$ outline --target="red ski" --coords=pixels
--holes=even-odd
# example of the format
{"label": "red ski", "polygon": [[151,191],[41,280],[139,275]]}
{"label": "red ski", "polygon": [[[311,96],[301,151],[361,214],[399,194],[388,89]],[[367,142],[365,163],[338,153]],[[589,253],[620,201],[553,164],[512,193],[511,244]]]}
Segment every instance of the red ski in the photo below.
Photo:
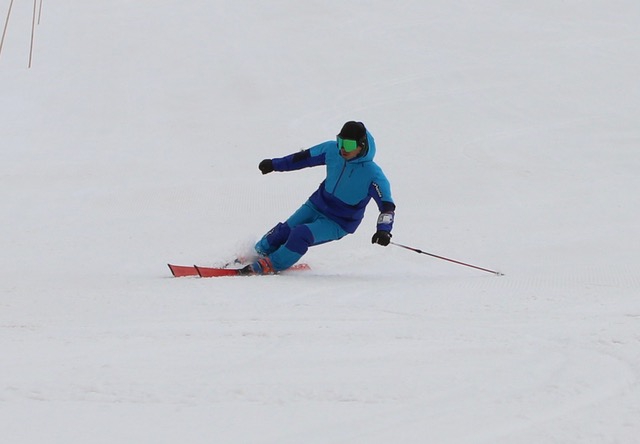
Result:
{"label": "red ski", "polygon": [[[184,266],[169,264],[168,265],[174,277],[197,276],[205,278],[214,277],[236,276],[240,276],[239,269],[234,269],[218,267],[188,266]],[[309,270],[310,266],[304,262],[299,264],[296,264],[285,271],[296,271]]]}
{"label": "red ski", "polygon": [[182,266],[178,265],[168,264],[169,267],[174,277],[197,276],[199,276],[198,272],[195,266]]}

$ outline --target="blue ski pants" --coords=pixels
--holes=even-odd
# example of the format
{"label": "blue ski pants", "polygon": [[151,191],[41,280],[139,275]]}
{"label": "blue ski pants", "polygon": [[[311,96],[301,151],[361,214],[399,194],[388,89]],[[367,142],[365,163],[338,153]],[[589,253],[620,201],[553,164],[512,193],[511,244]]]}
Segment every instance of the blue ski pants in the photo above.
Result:
{"label": "blue ski pants", "polygon": [[262,238],[255,246],[257,253],[270,258],[274,268],[277,271],[285,270],[295,264],[307,251],[308,247],[340,239],[348,234],[341,226],[321,213],[311,202],[307,201],[291,216],[283,223],[279,223],[266,234]]}

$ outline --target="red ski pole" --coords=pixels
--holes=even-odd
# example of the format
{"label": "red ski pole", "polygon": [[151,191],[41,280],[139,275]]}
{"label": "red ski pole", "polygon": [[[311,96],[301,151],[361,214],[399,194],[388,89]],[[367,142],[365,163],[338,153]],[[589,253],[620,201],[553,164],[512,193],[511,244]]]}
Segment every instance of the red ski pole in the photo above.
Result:
{"label": "red ski pole", "polygon": [[423,251],[419,249],[400,244],[394,242],[390,242],[391,244],[420,254],[424,254],[435,258],[447,261],[461,265],[487,272],[494,274],[498,276],[504,276],[504,274],[498,271],[492,270],[485,268],[473,265],[452,259],[430,253]]}

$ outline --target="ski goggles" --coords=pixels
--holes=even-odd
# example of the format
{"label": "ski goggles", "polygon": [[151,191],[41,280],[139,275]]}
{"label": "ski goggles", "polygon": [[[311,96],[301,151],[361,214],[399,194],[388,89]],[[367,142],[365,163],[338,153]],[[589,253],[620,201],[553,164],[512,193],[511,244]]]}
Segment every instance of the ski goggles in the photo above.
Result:
{"label": "ski goggles", "polygon": [[357,141],[348,139],[344,139],[338,136],[337,137],[337,141],[338,147],[339,149],[343,149],[347,152],[351,152],[355,151],[358,147],[358,145]]}

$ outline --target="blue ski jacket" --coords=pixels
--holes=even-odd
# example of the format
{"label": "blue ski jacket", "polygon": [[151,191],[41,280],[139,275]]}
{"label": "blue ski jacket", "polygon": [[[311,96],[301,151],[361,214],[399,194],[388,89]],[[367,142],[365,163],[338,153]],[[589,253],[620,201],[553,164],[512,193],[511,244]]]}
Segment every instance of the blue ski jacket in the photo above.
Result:
{"label": "blue ski jacket", "polygon": [[375,200],[380,212],[376,229],[390,232],[393,226],[395,207],[389,183],[381,168],[373,161],[376,151],[375,141],[367,130],[367,145],[359,157],[348,161],[341,156],[336,140],[327,141],[297,153],[281,158],[272,159],[274,171],[290,171],[322,165],[326,165],[326,177],[317,190],[310,196],[309,201],[329,218],[337,223],[348,233],[354,233],[365,215],[365,209],[371,198]]}

